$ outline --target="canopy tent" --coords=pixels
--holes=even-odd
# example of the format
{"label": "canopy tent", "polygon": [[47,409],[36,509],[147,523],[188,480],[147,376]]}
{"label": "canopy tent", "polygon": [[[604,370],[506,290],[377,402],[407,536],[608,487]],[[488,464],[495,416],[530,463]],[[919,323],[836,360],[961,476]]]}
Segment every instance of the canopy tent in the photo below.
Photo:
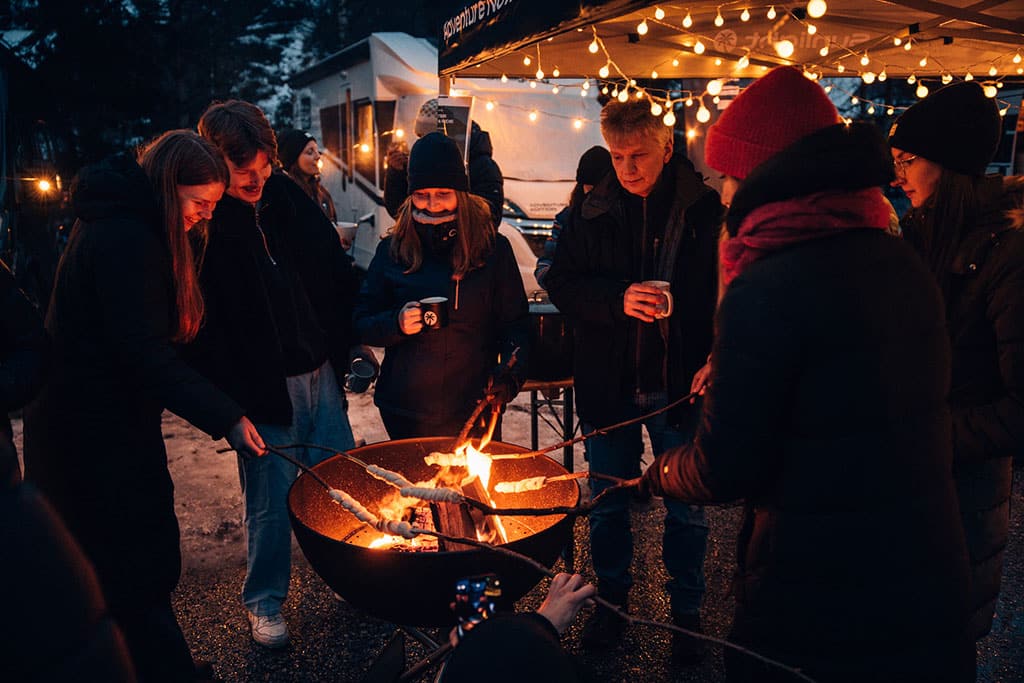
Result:
{"label": "canopy tent", "polygon": [[878,77],[971,77],[993,82],[1024,74],[1024,0],[835,0],[803,2],[762,2],[703,0],[658,3],[647,0],[483,0],[467,5],[443,22],[438,70],[442,77],[472,77],[547,78],[557,69],[561,78],[608,79],[759,77],[770,66],[789,64],[804,68],[811,75],[833,77],[866,75],[868,83]]}

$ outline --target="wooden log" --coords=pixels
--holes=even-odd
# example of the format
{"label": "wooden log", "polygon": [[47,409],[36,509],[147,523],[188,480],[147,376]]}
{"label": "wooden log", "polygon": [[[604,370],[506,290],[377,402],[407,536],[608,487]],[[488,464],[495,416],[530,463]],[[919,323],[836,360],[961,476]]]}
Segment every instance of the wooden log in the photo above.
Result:
{"label": "wooden log", "polygon": [[[470,514],[469,508],[465,503],[430,502],[430,507],[433,518],[435,530],[448,536],[467,538],[473,540],[477,540],[476,525]],[[439,551],[453,551],[472,550],[473,546],[451,542],[444,539],[439,539]]]}
{"label": "wooden log", "polygon": [[[497,516],[493,515],[486,515],[481,511],[472,507],[469,512],[476,526],[480,531],[480,539],[490,543],[498,544],[507,542],[507,535]],[[493,507],[493,502],[479,478],[475,476],[470,480],[462,485],[462,494]]]}

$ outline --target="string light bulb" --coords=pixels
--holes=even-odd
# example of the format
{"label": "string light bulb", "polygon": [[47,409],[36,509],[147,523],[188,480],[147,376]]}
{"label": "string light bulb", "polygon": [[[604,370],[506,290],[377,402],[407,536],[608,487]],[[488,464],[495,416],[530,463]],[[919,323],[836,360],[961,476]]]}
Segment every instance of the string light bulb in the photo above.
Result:
{"label": "string light bulb", "polygon": [[704,53],[706,48],[704,44],[698,39],[694,45],[693,48],[694,53],[699,55]]}
{"label": "string light bulb", "polygon": [[500,79],[502,83],[506,83],[508,82],[508,78],[506,74],[503,73]]}
{"label": "string light bulb", "polygon": [[817,32],[817,27],[813,24],[808,23],[810,24],[807,24],[806,30],[809,35],[815,35]]}
{"label": "string light bulb", "polygon": [[649,29],[647,22],[645,17],[637,26],[636,29],[637,33],[642,36],[647,34]]}
{"label": "string light bulb", "polygon": [[599,69],[599,75],[602,79],[609,77],[610,70],[608,64],[606,64]]}
{"label": "string light bulb", "polygon": [[719,8],[717,12],[716,16],[714,20],[714,25],[717,27],[722,27],[724,24],[724,19]]}
{"label": "string light bulb", "polygon": [[599,51],[599,46],[596,36],[589,45],[588,50],[591,54],[595,54]]}
{"label": "string light bulb", "polygon": [[490,100],[486,102],[485,107],[487,111],[491,111],[494,109],[495,103]]}
{"label": "string light bulb", "polygon": [[1018,51],[1012,59],[1013,64],[1020,64],[1022,61],[1022,57],[1020,53]]}
{"label": "string light bulb", "polygon": [[590,83],[589,79],[585,80],[584,80],[581,86],[582,90],[589,90],[591,86]]}
{"label": "string light bulb", "polygon": [[537,81],[533,80],[532,79],[529,83],[529,87],[533,89],[536,89],[537,87]]}
{"label": "string light bulb", "polygon": [[831,85],[827,85],[823,88],[826,94],[831,93],[833,86],[830,84]]}
{"label": "string light bulb", "polygon": [[698,110],[696,114],[696,120],[702,123],[706,123],[710,120],[711,116],[710,112],[702,103]]}
{"label": "string light bulb", "polygon": [[581,88],[579,93],[581,97],[586,97],[588,93],[588,90],[583,88]]}
{"label": "string light bulb", "polygon": [[923,68],[927,66],[928,62],[927,56],[923,57],[919,60],[919,66]]}
{"label": "string light bulb", "polygon": [[652,70],[651,75],[651,79],[658,79],[659,75],[657,71],[656,70]]}
{"label": "string light bulb", "polygon": [[532,122],[534,122],[538,119],[538,115],[537,111],[533,110],[534,111],[530,111],[528,115],[528,119]]}
{"label": "string light bulb", "polygon": [[530,65],[532,61],[530,57],[528,55],[523,57],[523,63],[526,67]]}
{"label": "string light bulb", "polygon": [[887,80],[888,76],[886,72],[883,67],[883,69],[878,75],[878,81],[883,82]]}
{"label": "string light bulb", "polygon": [[609,90],[607,86],[608,85],[606,85],[601,88],[601,92],[603,95],[607,95],[609,94]]}
{"label": "string light bulb", "polygon": [[715,96],[719,95],[722,90],[723,84],[722,80],[718,79],[713,79],[708,82],[707,87],[707,91],[709,95]]}
{"label": "string light bulb", "polygon": [[657,101],[652,101],[651,106],[651,114],[656,117],[660,116],[663,112],[663,108]]}
{"label": "string light bulb", "polygon": [[863,66],[868,66],[870,62],[870,59],[866,51],[863,56],[860,59],[860,64]]}
{"label": "string light bulb", "polygon": [[945,86],[945,84],[949,84],[952,80],[953,79],[952,75],[948,73],[944,73],[941,77],[941,81]]}
{"label": "string light bulb", "polygon": [[995,98],[999,90],[993,85],[989,84],[984,86],[983,88],[985,96],[989,98]]}
{"label": "string light bulb", "polygon": [[974,78],[973,74],[969,71],[965,73],[964,80],[967,81],[972,81],[975,79]]}
{"label": "string light bulb", "polygon": [[746,22],[750,20],[751,16],[749,10],[745,7],[740,15],[740,19],[742,22]]}
{"label": "string light bulb", "polygon": [[855,95],[851,97],[850,103],[853,105],[858,105],[860,101],[858,97]]}
{"label": "string light bulb", "polygon": [[688,10],[682,21],[682,26],[685,28],[690,28],[693,24],[693,20]]}
{"label": "string light bulb", "polygon": [[724,61],[720,58],[716,57],[714,61],[715,66],[721,66],[723,62]]}
{"label": "string light bulb", "polygon": [[876,110],[874,106],[872,105],[870,106],[869,106],[867,110],[867,114],[871,115],[875,114]]}
{"label": "string light bulb", "polygon": [[838,73],[842,73],[846,70],[844,65],[840,63],[841,64],[837,64],[836,69]]}
{"label": "string light bulb", "polygon": [[773,5],[772,5],[767,12],[766,17],[767,15],[767,19],[772,20],[776,18],[777,14],[775,9]]}
{"label": "string light bulb", "polygon": [[691,128],[692,129],[687,129],[686,134],[687,139],[690,140],[694,139],[697,135],[697,131],[696,130]]}
{"label": "string light bulb", "polygon": [[819,51],[819,55],[822,57],[826,57],[829,53],[829,49],[827,45],[822,47]]}
{"label": "string light bulb", "polygon": [[660,21],[664,19],[665,13],[663,9],[659,7],[657,7],[654,14],[655,18]]}
{"label": "string light bulb", "polygon": [[669,127],[673,127],[676,122],[676,118],[671,108],[664,116],[662,120],[664,124]]}
{"label": "string light bulb", "polygon": [[825,0],[809,0],[806,7],[808,15],[816,19],[824,16],[827,10],[827,5]]}
{"label": "string light bulb", "polygon": [[557,78],[561,77],[560,76],[560,71],[557,67],[557,66],[553,69],[552,73],[552,77]]}
{"label": "string light bulb", "polygon": [[636,91],[635,94],[636,99],[639,100],[643,99],[645,95],[644,91],[642,89]]}
{"label": "string light bulb", "polygon": [[693,97],[689,97],[685,99],[684,105],[687,107],[691,107],[693,104]]}
{"label": "string light bulb", "polygon": [[874,72],[868,71],[862,74],[861,77],[864,83],[869,85],[875,82],[877,76]]}
{"label": "string light bulb", "polygon": [[774,43],[774,48],[777,54],[781,57],[787,59],[793,55],[795,49],[793,43],[788,40],[781,40]]}
{"label": "string light bulb", "polygon": [[541,80],[545,77],[545,73],[542,69],[538,68],[538,69],[535,73],[535,77],[537,80]]}
{"label": "string light bulb", "polygon": [[748,56],[745,54],[741,56],[737,62],[737,68],[744,69],[748,67],[750,62]]}
{"label": "string light bulb", "polygon": [[894,46],[898,47],[902,45],[903,40],[898,36],[893,38],[893,42]]}
{"label": "string light bulb", "polygon": [[998,73],[998,71],[997,67],[993,64],[990,68],[988,72],[989,76],[995,77]]}
{"label": "string light bulb", "polygon": [[907,84],[913,85],[916,81],[917,80],[915,75],[911,74],[906,80]]}
{"label": "string light bulb", "polygon": [[924,83],[920,83],[916,89],[916,93],[917,97],[922,99],[926,97],[929,93],[929,89],[927,87]]}
{"label": "string light bulb", "polygon": [[619,102],[625,103],[628,99],[628,92],[625,88],[618,93],[617,98]]}
{"label": "string light bulb", "polygon": [[552,94],[558,94],[560,91],[560,87],[557,85],[553,85],[552,88]]}
{"label": "string light bulb", "polygon": [[890,116],[894,115],[895,111],[895,109],[891,106],[887,108],[886,113],[889,117]]}
{"label": "string light bulb", "polygon": [[680,62],[678,58],[673,58],[672,62],[672,66],[674,67],[678,67]]}
{"label": "string light bulb", "polygon": [[583,123],[582,119],[577,118],[573,120],[573,125],[576,130],[578,130],[582,129],[583,125]]}
{"label": "string light bulb", "polygon": [[909,39],[904,43],[903,48],[904,50],[909,52],[912,48],[912,41]]}

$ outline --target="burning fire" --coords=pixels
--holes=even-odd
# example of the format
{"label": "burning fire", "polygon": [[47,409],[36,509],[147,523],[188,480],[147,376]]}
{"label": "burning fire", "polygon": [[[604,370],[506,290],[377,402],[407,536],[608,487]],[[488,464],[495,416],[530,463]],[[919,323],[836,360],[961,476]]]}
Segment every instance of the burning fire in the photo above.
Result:
{"label": "burning fire", "polygon": [[[466,495],[477,499],[493,508],[494,504],[489,492],[492,458],[476,449],[468,441],[455,449],[453,453],[432,453],[424,459],[428,464],[441,466],[438,474],[428,481],[415,482],[415,486],[429,488],[444,487],[460,490]],[[403,496],[397,491],[392,491],[381,500],[377,515],[384,520],[407,521],[418,527],[435,528],[431,507],[417,498]],[[469,513],[475,526],[476,540],[491,543],[507,543],[508,535],[498,515],[483,515],[477,509]],[[438,549],[438,539],[423,534],[410,540],[390,535],[382,535],[368,544],[368,548],[399,549],[413,551],[433,551]]]}

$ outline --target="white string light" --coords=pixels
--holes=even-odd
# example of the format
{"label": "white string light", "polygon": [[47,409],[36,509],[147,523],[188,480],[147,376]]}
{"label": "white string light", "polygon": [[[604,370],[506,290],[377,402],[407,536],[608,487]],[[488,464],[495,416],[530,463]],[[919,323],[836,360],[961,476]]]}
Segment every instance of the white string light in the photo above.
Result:
{"label": "white string light", "polygon": [[806,7],[807,13],[809,16],[816,19],[824,16],[827,10],[827,3],[823,0],[809,0]]}

